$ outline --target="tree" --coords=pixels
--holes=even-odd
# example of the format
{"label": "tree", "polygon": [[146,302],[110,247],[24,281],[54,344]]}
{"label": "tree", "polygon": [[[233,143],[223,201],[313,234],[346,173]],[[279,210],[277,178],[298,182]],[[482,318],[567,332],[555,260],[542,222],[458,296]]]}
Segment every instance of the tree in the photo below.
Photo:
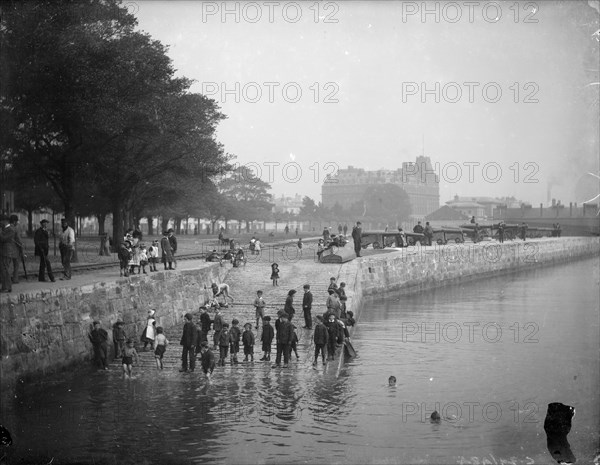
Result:
{"label": "tree", "polygon": [[246,232],[250,231],[250,222],[265,218],[269,215],[273,205],[270,201],[272,197],[268,192],[271,188],[270,184],[255,176],[253,172],[244,166],[240,166],[219,182],[218,188],[222,195],[228,199],[230,208],[226,213],[232,215],[227,219],[235,219],[246,222]]}

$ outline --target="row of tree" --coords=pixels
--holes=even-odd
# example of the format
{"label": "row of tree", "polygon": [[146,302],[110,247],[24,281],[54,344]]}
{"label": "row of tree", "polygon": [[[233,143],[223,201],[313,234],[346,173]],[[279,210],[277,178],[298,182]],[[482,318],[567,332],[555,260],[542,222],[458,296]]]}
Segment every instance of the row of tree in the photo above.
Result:
{"label": "row of tree", "polygon": [[[265,207],[269,199],[266,185],[258,183],[262,191],[254,196],[242,195],[231,180],[238,177],[230,173],[232,156],[225,153],[215,136],[216,127],[225,117],[214,101],[189,91],[192,81],[175,75],[166,47],[146,34],[135,30],[137,19],[115,0],[70,1],[60,2],[38,0],[4,2],[0,35],[1,67],[0,119],[3,130],[0,137],[2,179],[4,187],[14,189],[17,205],[29,211],[46,207],[63,212],[72,224],[76,215],[97,215],[101,224],[108,213],[112,213],[114,241],[122,237],[125,224],[131,225],[142,216],[160,215],[169,218],[186,215],[217,218],[227,204],[221,196],[226,193],[238,202],[227,212],[242,220],[250,210]],[[246,207],[244,215],[239,212],[240,205]]]}

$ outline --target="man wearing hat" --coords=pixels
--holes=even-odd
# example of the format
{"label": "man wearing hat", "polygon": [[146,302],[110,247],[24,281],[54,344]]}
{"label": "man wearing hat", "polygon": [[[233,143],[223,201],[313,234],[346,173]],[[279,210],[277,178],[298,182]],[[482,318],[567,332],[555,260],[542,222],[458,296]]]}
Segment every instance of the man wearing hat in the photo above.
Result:
{"label": "man wearing hat", "polygon": [[15,260],[18,256],[18,251],[15,242],[16,230],[9,225],[9,217],[5,215],[0,215],[0,264],[2,292],[12,292],[12,283],[10,269],[14,258]]}
{"label": "man wearing hat", "polygon": [[49,233],[47,229],[47,224],[50,222],[46,219],[42,219],[40,223],[41,227],[36,230],[34,237],[35,251],[35,255],[40,257],[40,262],[38,276],[38,280],[41,282],[46,282],[45,274],[46,268],[50,281],[55,282],[55,281],[50,262],[48,259],[49,249]]}

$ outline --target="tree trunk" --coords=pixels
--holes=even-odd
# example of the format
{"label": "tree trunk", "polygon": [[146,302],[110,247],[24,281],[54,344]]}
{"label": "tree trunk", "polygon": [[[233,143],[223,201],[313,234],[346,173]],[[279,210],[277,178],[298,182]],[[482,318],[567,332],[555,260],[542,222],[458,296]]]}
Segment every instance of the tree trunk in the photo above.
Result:
{"label": "tree trunk", "polygon": [[113,219],[112,223],[113,227],[113,250],[111,251],[116,251],[123,239],[124,235],[124,215],[122,202],[121,198],[118,196],[114,198],[112,203],[113,207]]}
{"label": "tree trunk", "polygon": [[33,235],[33,210],[27,210],[28,216],[28,226],[27,233],[28,237],[32,237]]}
{"label": "tree trunk", "polygon": [[163,215],[161,223],[162,230],[161,233],[167,230],[168,229],[168,225],[170,218],[168,217],[165,218]]}
{"label": "tree trunk", "polygon": [[148,236],[152,236],[154,235],[153,220],[154,220],[153,216],[149,215],[147,216],[148,232]]}
{"label": "tree trunk", "polygon": [[105,234],[105,225],[106,213],[102,213],[95,216],[97,217],[99,232],[98,230],[99,235],[101,235]]}

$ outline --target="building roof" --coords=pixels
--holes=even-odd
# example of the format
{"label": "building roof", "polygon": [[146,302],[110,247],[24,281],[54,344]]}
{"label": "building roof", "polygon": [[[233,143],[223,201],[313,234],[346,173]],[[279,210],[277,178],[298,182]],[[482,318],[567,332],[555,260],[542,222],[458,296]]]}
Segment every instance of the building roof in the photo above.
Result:
{"label": "building roof", "polygon": [[446,204],[451,205],[458,203],[466,203],[464,202],[483,204],[494,204],[499,205],[504,204],[507,202],[501,199],[483,196],[479,196],[469,197],[466,196],[462,197],[456,195],[452,200],[446,202]]}
{"label": "building roof", "polygon": [[445,205],[426,216],[425,219],[427,221],[438,221],[461,220],[466,220],[470,218],[461,212],[450,207]]}

